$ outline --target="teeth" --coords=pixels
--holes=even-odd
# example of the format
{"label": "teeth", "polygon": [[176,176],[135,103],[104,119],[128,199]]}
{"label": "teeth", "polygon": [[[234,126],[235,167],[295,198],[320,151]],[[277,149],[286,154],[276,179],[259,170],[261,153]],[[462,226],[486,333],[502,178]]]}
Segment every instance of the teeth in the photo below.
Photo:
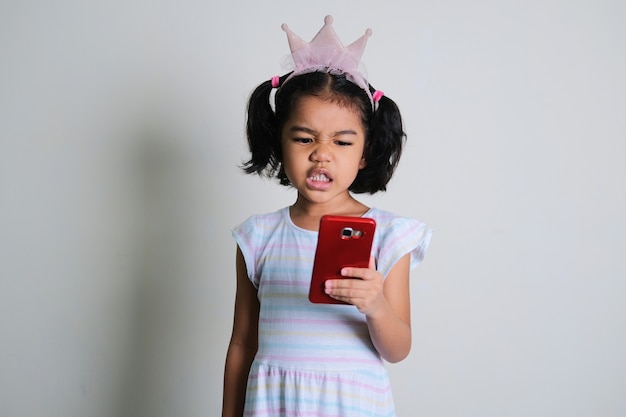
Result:
{"label": "teeth", "polygon": [[312,180],[318,182],[326,182],[330,181],[328,177],[326,175],[322,174],[318,174],[311,177]]}

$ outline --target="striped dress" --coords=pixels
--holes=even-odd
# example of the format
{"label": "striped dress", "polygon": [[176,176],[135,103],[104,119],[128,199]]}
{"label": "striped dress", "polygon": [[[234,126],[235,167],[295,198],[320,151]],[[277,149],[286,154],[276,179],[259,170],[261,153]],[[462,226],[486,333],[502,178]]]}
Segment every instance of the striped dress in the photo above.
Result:
{"label": "striped dress", "polygon": [[[244,416],[367,417],[394,417],[395,413],[389,380],[381,358],[371,342],[364,315],[351,305],[336,305],[314,304],[307,299],[318,233],[297,227],[291,220],[288,207],[273,213],[251,217],[233,230],[233,236],[242,252],[250,279],[257,289],[260,302],[258,351],[251,367],[248,379]],[[377,261],[377,269],[384,277],[401,257],[410,252],[412,268],[420,262],[430,239],[431,230],[419,221],[396,216],[388,212],[372,208],[364,216],[374,218],[377,224],[372,252]]]}

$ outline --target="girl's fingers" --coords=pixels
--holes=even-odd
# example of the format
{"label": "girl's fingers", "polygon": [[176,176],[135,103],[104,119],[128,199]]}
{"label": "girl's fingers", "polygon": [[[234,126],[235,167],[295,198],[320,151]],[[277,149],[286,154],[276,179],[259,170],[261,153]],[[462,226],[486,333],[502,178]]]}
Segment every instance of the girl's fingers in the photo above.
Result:
{"label": "girl's fingers", "polygon": [[371,256],[369,262],[368,268],[362,268],[346,267],[341,269],[341,275],[347,277],[364,279],[366,280],[371,279],[375,279],[377,274],[374,257]]}
{"label": "girl's fingers", "polygon": [[325,286],[325,292],[333,298],[353,304],[361,309],[362,305],[367,305],[375,299],[379,298],[382,291],[382,276],[375,268],[375,262],[374,257],[370,257],[368,268],[364,268],[346,267],[341,270],[341,275],[349,279],[335,279],[326,281]]}

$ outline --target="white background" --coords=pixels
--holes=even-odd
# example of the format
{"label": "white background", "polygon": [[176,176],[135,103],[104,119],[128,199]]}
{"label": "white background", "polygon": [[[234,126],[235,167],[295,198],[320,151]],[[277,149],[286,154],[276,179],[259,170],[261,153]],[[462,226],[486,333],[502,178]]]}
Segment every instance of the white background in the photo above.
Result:
{"label": "white background", "polygon": [[626,415],[626,221],[626,3],[617,0],[335,1],[97,1],[57,1],[5,1],[0,6],[0,411],[2,417],[202,417],[219,415],[224,355],[230,334],[234,288],[234,243],[228,230],[251,214],[274,210],[293,202],[294,192],[270,181],[243,175],[237,166],[247,157],[243,130],[246,99],[255,85],[283,71],[280,64],[289,51],[281,22],[309,41],[321,26],[325,14],[334,14],[336,31],[347,45],[371,27],[374,31],[364,55],[371,83],[397,101],[403,112],[410,140],[387,193],[363,199],[369,204],[428,222],[436,231],[427,258],[412,274],[413,351],[407,360],[389,367],[399,416],[459,417],[620,416]]}

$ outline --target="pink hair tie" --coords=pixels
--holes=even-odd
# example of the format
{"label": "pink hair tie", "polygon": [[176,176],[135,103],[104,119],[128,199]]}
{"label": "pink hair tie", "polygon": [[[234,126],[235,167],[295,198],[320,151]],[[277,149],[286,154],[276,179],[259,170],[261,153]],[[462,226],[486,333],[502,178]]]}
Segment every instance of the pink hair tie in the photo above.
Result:
{"label": "pink hair tie", "polygon": [[280,77],[278,76],[273,76],[271,79],[271,86],[274,88],[278,88],[280,85]]}
{"label": "pink hair tie", "polygon": [[377,102],[383,97],[384,93],[384,92],[380,90],[377,90],[372,94],[372,98],[374,102]]}

